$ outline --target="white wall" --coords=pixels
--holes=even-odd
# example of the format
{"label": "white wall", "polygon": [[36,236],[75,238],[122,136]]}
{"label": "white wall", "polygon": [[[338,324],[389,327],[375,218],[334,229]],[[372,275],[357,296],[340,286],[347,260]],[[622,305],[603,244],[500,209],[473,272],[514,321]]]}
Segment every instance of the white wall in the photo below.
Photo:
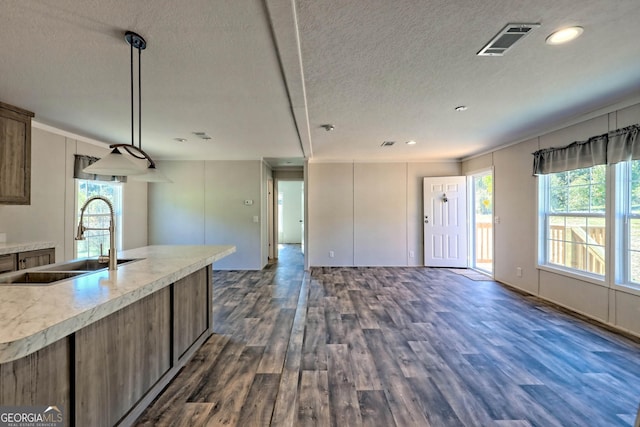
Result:
{"label": "white wall", "polygon": [[273,170],[273,178],[277,180],[281,180],[285,181],[290,180],[299,180],[304,181],[304,172],[303,168],[293,168],[289,169],[279,169]]}
{"label": "white wall", "polygon": [[353,196],[354,212],[354,265],[373,266],[397,266],[406,265],[407,261],[407,165],[403,163],[355,163],[354,168],[354,192]]}
{"label": "white wall", "polygon": [[[436,163],[309,163],[307,169],[308,227],[308,260],[310,266],[373,266],[378,265],[395,266],[422,265],[423,256],[422,229],[422,177],[460,175],[460,164],[456,162]],[[329,256],[330,251],[334,252],[334,257]],[[408,256],[413,251],[414,258]]]}
{"label": "white wall", "polygon": [[[532,177],[533,152],[540,148],[558,147],[640,122],[640,104],[592,117],[578,123],[464,162],[462,168],[466,174],[490,167],[494,167],[494,215],[500,217],[500,223],[494,225],[494,275],[495,279],[621,329],[640,335],[640,292],[618,286],[604,286],[554,273],[536,268],[536,228],[537,214],[536,210],[537,186],[536,178]],[[522,268],[522,277],[516,277],[516,267]]]}
{"label": "white wall", "polygon": [[[537,284],[536,255],[536,180],[532,174],[533,156],[530,154],[537,150],[536,139],[493,152],[494,174],[494,196],[493,215],[500,218],[500,224],[493,224],[494,236],[494,277],[498,279],[515,285],[530,292],[535,292],[538,288]],[[522,268],[522,277],[517,277],[517,267]]]}
{"label": "white wall", "polygon": [[[74,255],[74,240],[76,224],[75,185],[73,174],[74,153],[101,156],[109,152],[106,144],[102,147],[77,140],[68,136],[65,132],[52,129],[45,130],[37,127],[32,127],[32,149],[31,204],[23,206],[0,205],[0,232],[7,232],[7,242],[53,241],[56,245],[56,261],[72,259]],[[123,213],[122,248],[127,249],[147,245],[147,183],[131,181],[123,185]]]}
{"label": "white wall", "polygon": [[149,244],[183,244],[201,245],[205,243],[205,161],[186,162],[170,161],[156,161],[157,167],[174,182],[170,183],[161,183],[149,188],[148,197],[149,212],[148,217]]}
{"label": "white wall", "polygon": [[[308,235],[306,246],[308,261],[310,266],[354,266],[354,199],[353,164],[347,163],[324,164],[320,163],[308,163],[306,192],[307,198],[307,217],[306,228]],[[335,257],[329,257],[329,251],[333,251]]]}
{"label": "white wall", "polygon": [[[259,270],[267,263],[268,247],[264,243],[266,239],[266,179],[269,175],[261,161],[159,161],[158,165],[169,178],[173,180],[173,184],[159,184],[149,187],[149,240],[151,244],[228,244],[236,246],[237,252],[214,264],[215,269],[238,269]],[[245,205],[244,200],[253,200],[253,205]]]}

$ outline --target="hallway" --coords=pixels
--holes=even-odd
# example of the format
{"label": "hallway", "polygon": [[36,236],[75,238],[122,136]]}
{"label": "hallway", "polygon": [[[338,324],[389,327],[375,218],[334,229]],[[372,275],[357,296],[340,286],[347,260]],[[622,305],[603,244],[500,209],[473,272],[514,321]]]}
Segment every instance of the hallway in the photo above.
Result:
{"label": "hallway", "polygon": [[444,269],[406,268],[314,268],[310,274],[303,271],[300,251],[287,246],[276,263],[261,271],[215,271],[214,276],[214,334],[139,420],[139,426],[309,426],[546,426],[631,426],[640,400],[640,344],[572,316],[537,299],[513,291],[491,281],[474,281]]}

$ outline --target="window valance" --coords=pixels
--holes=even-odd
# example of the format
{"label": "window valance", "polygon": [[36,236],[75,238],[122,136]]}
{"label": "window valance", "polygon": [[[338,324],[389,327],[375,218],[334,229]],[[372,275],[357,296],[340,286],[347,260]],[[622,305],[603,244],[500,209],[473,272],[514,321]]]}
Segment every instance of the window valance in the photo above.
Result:
{"label": "window valance", "polygon": [[101,181],[107,181],[126,182],[127,180],[126,176],[116,176],[106,175],[90,174],[83,172],[84,168],[85,168],[101,159],[100,158],[86,155],[75,154],[74,165],[74,178],[81,179]]}
{"label": "window valance", "polygon": [[590,167],[602,164],[613,164],[624,161],[640,159],[640,125],[636,124],[601,135],[592,137],[585,141],[578,141],[561,148],[549,148],[536,151],[534,155],[533,173],[537,175],[560,172]]}

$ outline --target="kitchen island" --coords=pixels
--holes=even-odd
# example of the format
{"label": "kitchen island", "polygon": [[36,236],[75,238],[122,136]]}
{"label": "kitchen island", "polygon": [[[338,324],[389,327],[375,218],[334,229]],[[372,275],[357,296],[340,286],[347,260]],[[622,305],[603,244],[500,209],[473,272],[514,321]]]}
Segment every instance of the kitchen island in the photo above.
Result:
{"label": "kitchen island", "polygon": [[[102,270],[85,274],[48,285],[7,285],[0,288],[0,406],[55,405],[63,410],[65,425],[96,426],[129,425],[171,379],[211,334],[212,263],[234,252],[234,246],[149,246],[119,253],[117,257],[136,260],[119,266],[116,271]],[[30,269],[36,271],[49,267]]]}

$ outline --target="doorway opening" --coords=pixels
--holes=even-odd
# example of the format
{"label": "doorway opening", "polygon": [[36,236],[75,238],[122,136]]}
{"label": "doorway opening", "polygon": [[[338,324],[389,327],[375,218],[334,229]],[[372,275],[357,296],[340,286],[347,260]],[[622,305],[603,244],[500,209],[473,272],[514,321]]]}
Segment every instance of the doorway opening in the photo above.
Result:
{"label": "doorway opening", "polygon": [[472,236],[471,252],[472,266],[476,269],[493,275],[493,176],[492,169],[475,174],[470,177],[471,212],[471,238]]}
{"label": "doorway opening", "polygon": [[278,260],[285,261],[295,259],[302,258],[304,253],[304,181],[300,180],[278,180],[276,184],[277,188],[276,234],[277,236]]}

